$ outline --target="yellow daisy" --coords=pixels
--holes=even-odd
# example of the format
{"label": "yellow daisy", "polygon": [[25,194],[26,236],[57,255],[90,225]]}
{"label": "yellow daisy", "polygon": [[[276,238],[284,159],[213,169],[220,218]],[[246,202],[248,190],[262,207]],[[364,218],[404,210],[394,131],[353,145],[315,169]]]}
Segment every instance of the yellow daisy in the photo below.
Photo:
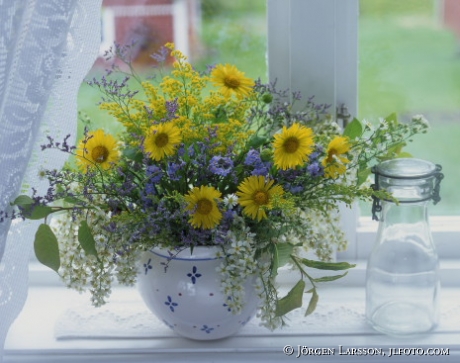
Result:
{"label": "yellow daisy", "polygon": [[80,141],[77,151],[77,163],[83,171],[89,170],[87,166],[92,167],[96,166],[106,170],[113,166],[119,160],[119,153],[116,139],[111,134],[105,134],[103,130],[100,129],[93,132],[89,132],[85,138]]}
{"label": "yellow daisy", "polygon": [[327,156],[323,159],[322,164],[325,168],[325,176],[329,178],[335,178],[340,175],[346,172],[346,164],[351,161],[343,155],[350,151],[350,145],[347,137],[340,136],[336,136],[329,144],[327,150]]}
{"label": "yellow daisy", "polygon": [[185,196],[185,200],[189,203],[187,209],[193,213],[190,219],[190,224],[196,228],[212,229],[218,224],[222,218],[222,214],[217,205],[217,202],[220,201],[221,193],[213,187],[202,186],[199,188],[195,187]]}
{"label": "yellow daisy", "polygon": [[224,96],[230,98],[233,92],[239,98],[249,95],[254,85],[254,81],[246,76],[233,65],[226,64],[226,65],[219,64],[215,67],[211,73],[211,79],[215,86],[220,87],[220,91]]}
{"label": "yellow daisy", "polygon": [[149,131],[149,132],[144,141],[144,148],[145,152],[150,154],[151,158],[157,161],[161,160],[166,156],[173,155],[175,151],[176,146],[181,142],[180,130],[171,122],[161,124],[152,126]]}
{"label": "yellow daisy", "polygon": [[291,127],[287,128],[284,125],[282,132],[274,135],[275,140],[273,144],[274,148],[274,162],[277,167],[284,170],[304,164],[308,160],[308,156],[312,153],[314,144],[313,137],[313,132],[311,128],[308,128],[297,123],[294,123]]}
{"label": "yellow daisy", "polygon": [[237,195],[239,198],[239,204],[244,207],[243,213],[249,216],[253,219],[261,220],[266,217],[265,209],[272,209],[272,199],[276,196],[281,196],[284,192],[280,185],[273,186],[274,182],[273,180],[267,181],[264,176],[250,176],[244,180],[238,187]]}

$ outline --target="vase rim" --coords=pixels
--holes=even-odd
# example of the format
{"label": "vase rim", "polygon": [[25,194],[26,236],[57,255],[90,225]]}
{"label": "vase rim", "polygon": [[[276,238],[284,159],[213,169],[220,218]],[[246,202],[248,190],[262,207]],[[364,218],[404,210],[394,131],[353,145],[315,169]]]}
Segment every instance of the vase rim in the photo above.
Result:
{"label": "vase rim", "polygon": [[182,249],[178,251],[175,251],[174,248],[166,247],[154,247],[149,250],[152,253],[160,257],[171,260],[202,261],[215,260],[220,258],[215,256],[218,251],[222,251],[220,247],[216,246],[194,246],[193,249],[193,253],[191,252],[191,248],[187,247]]}

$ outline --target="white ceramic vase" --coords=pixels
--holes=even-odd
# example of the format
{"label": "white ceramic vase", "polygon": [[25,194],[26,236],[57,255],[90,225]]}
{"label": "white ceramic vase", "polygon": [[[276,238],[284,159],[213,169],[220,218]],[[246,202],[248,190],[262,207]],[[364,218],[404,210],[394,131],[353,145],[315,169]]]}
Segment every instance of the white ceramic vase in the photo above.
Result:
{"label": "white ceramic vase", "polygon": [[142,254],[140,270],[138,277],[138,288],[143,299],[148,308],[162,321],[179,335],[192,339],[201,340],[210,340],[224,338],[234,334],[254,316],[258,305],[259,299],[254,288],[254,278],[249,278],[245,285],[245,294],[246,302],[240,314],[233,314],[227,304],[229,297],[220,292],[221,281],[216,269],[223,261],[215,257],[218,247],[194,247],[192,254],[190,249],[183,250],[171,256],[167,249],[155,248]]}

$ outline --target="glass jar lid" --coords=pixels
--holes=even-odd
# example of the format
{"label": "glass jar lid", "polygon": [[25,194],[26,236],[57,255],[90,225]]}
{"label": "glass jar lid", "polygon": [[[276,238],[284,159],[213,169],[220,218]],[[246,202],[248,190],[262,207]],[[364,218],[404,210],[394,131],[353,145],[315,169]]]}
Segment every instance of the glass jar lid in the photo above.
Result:
{"label": "glass jar lid", "polygon": [[385,177],[399,179],[420,179],[433,176],[440,171],[440,166],[428,161],[414,158],[399,158],[385,161],[376,166],[373,171],[375,173]]}
{"label": "glass jar lid", "polygon": [[[400,203],[414,203],[433,200],[434,204],[438,203],[441,199],[439,194],[440,188],[440,183],[444,176],[441,172],[441,166],[428,161],[414,158],[399,158],[397,159],[387,160],[372,168],[372,171],[375,175],[375,183],[372,187],[376,190],[385,190]],[[376,213],[381,211],[380,201],[375,195],[372,208],[373,219],[377,219]]]}

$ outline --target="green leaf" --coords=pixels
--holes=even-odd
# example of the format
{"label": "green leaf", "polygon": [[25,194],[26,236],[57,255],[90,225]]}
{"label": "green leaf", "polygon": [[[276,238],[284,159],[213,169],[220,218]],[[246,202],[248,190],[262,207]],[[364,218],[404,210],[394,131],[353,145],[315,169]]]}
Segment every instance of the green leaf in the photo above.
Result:
{"label": "green leaf", "polygon": [[389,148],[388,147],[387,155],[390,155],[391,158],[393,155],[397,155],[401,153],[404,146],[406,146],[406,144],[405,142],[401,142],[396,144],[395,144]]}
{"label": "green leaf", "polygon": [[363,128],[361,123],[358,119],[354,118],[350,123],[348,123],[343,133],[343,136],[349,137],[350,139],[354,139],[361,136],[363,132]]}
{"label": "green leaf", "polygon": [[63,199],[65,203],[74,204],[82,204],[83,202],[84,201],[80,199],[75,197],[69,196]]}
{"label": "green leaf", "polygon": [[133,148],[127,148],[123,150],[124,157],[125,156],[129,159],[134,161],[141,162],[142,162],[143,158],[143,156],[142,152],[139,151],[139,149]]}
{"label": "green leaf", "polygon": [[21,207],[29,205],[31,205],[34,203],[33,199],[26,195],[20,195],[14,200],[13,205],[21,206]]}
{"label": "green leaf", "polygon": [[337,280],[347,275],[348,271],[343,274],[340,275],[326,276],[319,278],[312,279],[316,282],[328,282]]}
{"label": "green leaf", "polygon": [[48,206],[39,205],[35,205],[33,199],[26,195],[21,195],[16,198],[12,204],[16,205],[20,208],[22,215],[26,218],[33,220],[43,219],[53,212],[52,208]]}
{"label": "green leaf", "polygon": [[24,208],[22,212],[23,216],[26,218],[33,220],[37,220],[42,219],[46,217],[53,212],[52,208],[48,206],[30,206],[30,208]]}
{"label": "green leaf", "polygon": [[359,186],[366,182],[368,178],[371,173],[371,169],[369,168],[365,168],[367,169],[361,170],[357,173],[357,185]]}
{"label": "green leaf", "polygon": [[282,316],[291,311],[302,306],[302,300],[303,294],[305,287],[305,282],[301,279],[289,292],[286,296],[281,299],[277,301],[277,304],[275,314],[277,316]]}
{"label": "green leaf", "polygon": [[223,106],[221,105],[219,105],[214,114],[215,116],[215,122],[218,123],[227,122],[228,120],[227,112]]}
{"label": "green leaf", "polygon": [[256,149],[263,145],[267,142],[266,138],[263,138],[259,136],[253,136],[249,141],[249,146],[255,149]]}
{"label": "green leaf", "polygon": [[399,124],[398,123],[398,118],[396,113],[392,113],[386,117],[385,120],[389,123]]}
{"label": "green leaf", "polygon": [[397,154],[397,157],[400,158],[413,158],[413,155],[411,153],[407,152],[401,152]]}
{"label": "green leaf", "polygon": [[278,272],[279,264],[279,259],[278,250],[275,244],[272,244],[272,250],[273,256],[271,264],[271,276],[277,276]]}
{"label": "green leaf", "polygon": [[305,313],[305,316],[307,316],[314,312],[314,311],[316,308],[319,298],[319,297],[317,293],[316,288],[314,288],[308,292],[312,292],[312,296],[309,303],[308,307]]}
{"label": "green leaf", "polygon": [[279,243],[275,245],[275,246],[277,250],[278,263],[278,267],[284,266],[286,264],[291,260],[291,255],[293,251],[294,247],[292,244],[288,243]]}
{"label": "green leaf", "polygon": [[92,255],[98,258],[96,247],[95,248],[96,243],[92,234],[91,230],[88,225],[86,221],[82,221],[79,227],[78,234],[78,240],[81,246],[87,255]]}
{"label": "green leaf", "polygon": [[44,265],[52,269],[57,272],[60,266],[59,248],[57,239],[55,235],[51,229],[47,224],[41,224],[38,229],[35,235],[34,248],[37,259]]}
{"label": "green leaf", "polygon": [[311,260],[305,258],[300,261],[306,266],[312,268],[324,270],[343,270],[355,267],[356,266],[355,264],[351,264],[347,262],[327,262]]}

